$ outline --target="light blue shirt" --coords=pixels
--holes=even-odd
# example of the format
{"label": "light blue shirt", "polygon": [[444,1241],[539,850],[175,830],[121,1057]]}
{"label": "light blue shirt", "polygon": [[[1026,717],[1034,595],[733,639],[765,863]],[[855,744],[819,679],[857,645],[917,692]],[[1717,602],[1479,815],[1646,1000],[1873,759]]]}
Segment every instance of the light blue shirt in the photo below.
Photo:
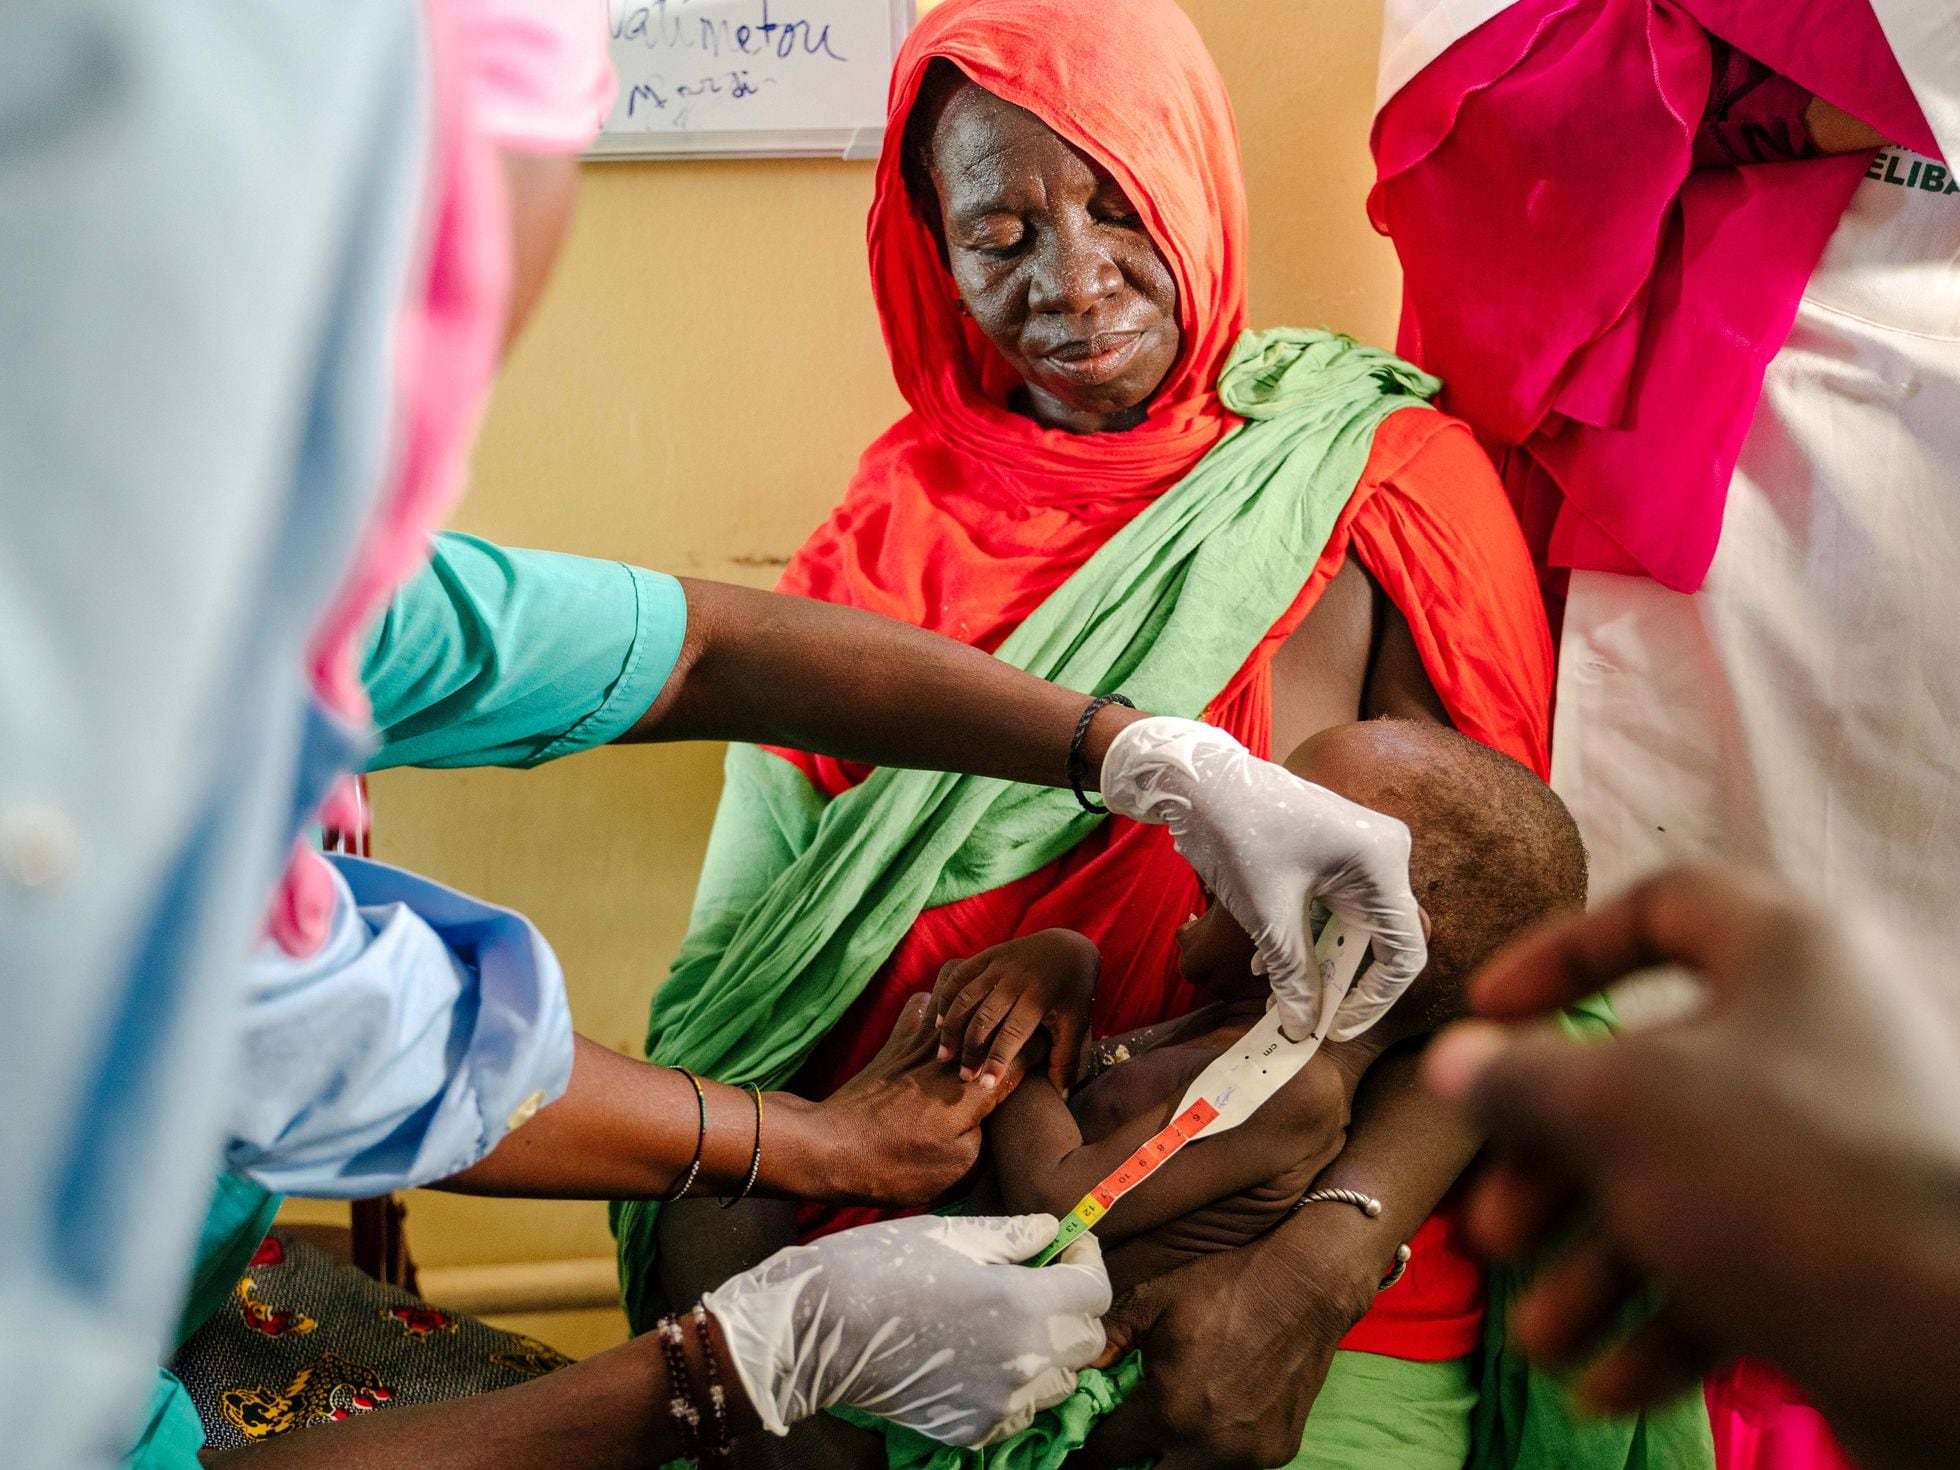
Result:
{"label": "light blue shirt", "polygon": [[551,949],[527,919],[412,874],[358,858],[335,857],[336,914],[329,938],[316,955],[296,960],[270,945],[252,961],[241,1084],[232,1121],[226,1166],[274,1191],[357,1199],[427,1184],[468,1169],[568,1085],[574,1040],[562,974]]}
{"label": "light blue shirt", "polygon": [[0,741],[0,1067],[10,1099],[0,1161],[0,1421],[8,1470],[86,1470],[117,1462],[138,1430],[158,1359],[181,1308],[187,1265],[223,1145],[243,964],[301,810],[329,772],[360,754],[341,732],[309,717],[303,658],[384,474],[392,400],[392,328],[404,297],[425,174],[426,74],[417,6],[396,0],[63,0],[63,4],[0,5]]}
{"label": "light blue shirt", "polygon": [[[356,858],[334,857],[334,920],[319,951],[297,959],[269,943],[252,959],[227,1162],[199,1239],[186,1336],[225,1299],[278,1208],[279,1192],[355,1199],[446,1179],[477,1162],[568,1086],[574,1037],[560,967],[538,931],[520,916],[401,870]],[[129,1470],[192,1470],[205,1439],[195,1408],[176,1377],[158,1369],[147,1423],[126,1451]]]}

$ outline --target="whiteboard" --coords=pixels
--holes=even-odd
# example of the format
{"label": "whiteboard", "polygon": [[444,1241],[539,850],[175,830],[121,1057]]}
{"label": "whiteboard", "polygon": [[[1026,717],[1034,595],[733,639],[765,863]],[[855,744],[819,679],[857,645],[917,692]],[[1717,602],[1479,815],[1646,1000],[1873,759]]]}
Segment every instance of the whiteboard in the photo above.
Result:
{"label": "whiteboard", "polygon": [[611,0],[611,55],[618,74],[618,92],[603,131],[589,157],[622,158],[754,155],[876,158],[882,142],[888,82],[899,45],[914,16],[913,0]]}

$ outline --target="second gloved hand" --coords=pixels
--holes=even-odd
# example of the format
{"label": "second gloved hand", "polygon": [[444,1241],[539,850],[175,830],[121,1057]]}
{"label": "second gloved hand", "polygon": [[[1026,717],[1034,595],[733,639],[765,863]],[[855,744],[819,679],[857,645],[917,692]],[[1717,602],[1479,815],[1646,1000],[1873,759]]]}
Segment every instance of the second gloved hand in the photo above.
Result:
{"label": "second gloved hand", "polygon": [[[1131,723],[1118,734],[1103,759],[1102,797],[1111,810],[1134,820],[1168,826],[1181,853],[1252,938],[1271,984],[1284,1031],[1294,1040],[1320,1030],[1340,1041],[1359,1035],[1384,1014],[1428,963],[1421,916],[1409,879],[1410,835],[1404,823],[1366,808],[1253,755],[1227,732],[1200,722],[1159,716]],[[1326,990],[1310,953],[1308,907],[1315,898],[1373,943],[1374,961],[1346,996]]]}
{"label": "second gloved hand", "polygon": [[741,1378],[766,1430],[783,1435],[791,1423],[840,1404],[896,1421],[942,1442],[975,1447],[1014,1435],[1075,1388],[1077,1370],[1101,1352],[1111,1291],[1094,1236],[1080,1237],[1053,1265],[1037,1270],[1018,1265],[1052,1241],[1059,1224],[1051,1215],[1001,1218],[919,1217],[865,1226],[786,1250],[703,1298],[718,1321]]}

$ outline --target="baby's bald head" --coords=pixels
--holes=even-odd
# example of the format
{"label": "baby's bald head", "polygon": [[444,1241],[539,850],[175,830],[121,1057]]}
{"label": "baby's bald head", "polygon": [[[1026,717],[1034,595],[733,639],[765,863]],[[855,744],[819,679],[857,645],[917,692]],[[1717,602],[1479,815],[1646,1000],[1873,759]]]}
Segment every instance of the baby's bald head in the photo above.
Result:
{"label": "baby's bald head", "polygon": [[[1445,726],[1419,721],[1383,719],[1331,727],[1304,743],[1284,763],[1296,774],[1405,823],[1411,831],[1411,884],[1431,923],[1429,965],[1393,1013],[1397,1031],[1410,1035],[1425,1033],[1460,1013],[1464,983],[1475,969],[1510,938],[1553,914],[1585,905],[1588,860],[1572,815],[1546,784],[1519,762]],[[1184,934],[1186,975],[1230,994],[1250,957],[1250,940],[1218,907]]]}

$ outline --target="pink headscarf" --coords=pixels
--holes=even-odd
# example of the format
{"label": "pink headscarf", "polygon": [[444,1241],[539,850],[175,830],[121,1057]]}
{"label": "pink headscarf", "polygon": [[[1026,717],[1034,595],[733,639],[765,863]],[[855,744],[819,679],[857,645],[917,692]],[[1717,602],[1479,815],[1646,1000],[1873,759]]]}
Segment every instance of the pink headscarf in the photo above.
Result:
{"label": "pink headscarf", "polygon": [[[431,537],[463,493],[468,458],[500,359],[510,285],[510,213],[498,150],[575,153],[590,143],[602,123],[615,84],[607,50],[610,28],[605,0],[426,0],[434,120],[425,258],[396,330],[399,448],[393,481],[366,531],[352,571],[315,638],[310,661],[316,694],[330,711],[351,725],[364,724],[371,713],[356,661],[361,635],[395,590],[426,563]],[[331,915],[332,889],[320,859],[301,841],[274,905],[269,930],[289,953],[308,954],[323,940]],[[342,782],[322,810],[325,823],[354,830],[360,822],[349,782]]]}
{"label": "pink headscarf", "polygon": [[1538,553],[1553,566],[1645,573],[1681,592],[1698,588],[1714,555],[1728,487],[1770,360],[1785,342],[1804,289],[1870,155],[1744,166],[1695,167],[1694,147],[1712,85],[1711,34],[1911,147],[1932,153],[1938,146],[1869,5],[1768,0],[1520,0],[1455,42],[1385,103],[1376,120],[1373,222],[1394,239],[1405,271],[1402,353],[1446,380],[1445,408],[1468,420],[1502,467]]}

